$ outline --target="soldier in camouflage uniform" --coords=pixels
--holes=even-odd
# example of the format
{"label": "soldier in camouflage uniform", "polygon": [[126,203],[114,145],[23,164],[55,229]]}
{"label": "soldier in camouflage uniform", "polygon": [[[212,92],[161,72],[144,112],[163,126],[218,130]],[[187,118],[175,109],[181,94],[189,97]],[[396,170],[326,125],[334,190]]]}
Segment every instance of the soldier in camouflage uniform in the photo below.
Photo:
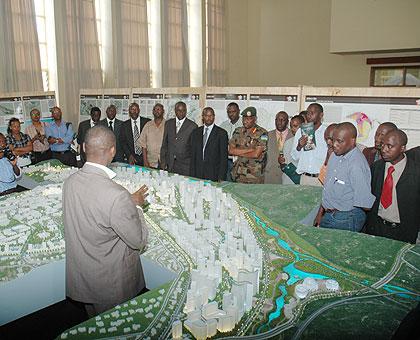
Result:
{"label": "soldier in camouflage uniform", "polygon": [[256,107],[248,107],[242,111],[241,116],[242,114],[243,127],[236,128],[229,142],[229,154],[237,157],[232,170],[232,177],[233,181],[241,183],[259,184],[264,182],[264,171],[266,163],[267,146],[268,140],[268,135],[267,131],[256,124]]}

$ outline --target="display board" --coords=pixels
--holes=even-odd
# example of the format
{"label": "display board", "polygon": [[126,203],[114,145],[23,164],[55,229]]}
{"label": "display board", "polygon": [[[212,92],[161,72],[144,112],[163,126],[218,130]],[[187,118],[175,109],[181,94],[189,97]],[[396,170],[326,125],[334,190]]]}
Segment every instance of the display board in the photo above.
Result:
{"label": "display board", "polygon": [[257,111],[258,121],[258,125],[263,127],[269,131],[275,129],[275,118],[276,114],[280,111],[284,111],[288,113],[289,117],[291,117],[299,113],[298,95],[296,94],[277,95],[273,94],[255,94],[251,93],[249,99],[249,105],[256,107]]}
{"label": "display board", "polygon": [[180,101],[185,102],[187,107],[187,117],[195,122],[200,125],[201,123],[200,93],[186,94],[182,94],[166,93],[164,96],[164,103],[166,115],[165,114],[166,119],[175,118],[175,104]]}
{"label": "display board", "polygon": [[79,117],[79,123],[85,120],[90,119],[90,110],[94,107],[99,107],[103,112],[103,95],[102,90],[81,90],[79,98],[79,106],[80,110]]}
{"label": "display board", "polygon": [[358,133],[358,143],[368,146],[374,145],[374,137],[377,127],[382,123],[386,121],[394,122],[397,126],[406,132],[408,137],[408,142],[407,149],[420,145],[420,90],[413,88],[406,89],[396,88],[389,89],[381,88],[321,88],[303,87],[302,92],[302,104],[304,108],[314,102],[320,103],[324,108],[324,122],[327,124],[345,121],[351,122],[357,127]]}
{"label": "display board", "polygon": [[[140,114],[145,117],[152,119],[153,117],[153,113],[152,115],[154,105],[159,103],[160,104],[164,105],[164,94],[162,93],[141,93],[133,92],[132,100],[137,103],[139,104],[140,110]],[[167,117],[166,113],[165,115],[165,119]],[[166,111],[167,110],[165,106],[165,113]]]}
{"label": "display board", "polygon": [[0,132],[7,135],[7,128],[10,118],[15,117],[19,119],[20,121],[24,121],[24,112],[22,98],[21,96],[12,96],[8,97],[0,97]]}
{"label": "display board", "polygon": [[130,100],[131,96],[130,95],[130,89],[121,89],[118,91],[113,91],[115,92],[105,90],[104,92],[102,104],[102,112],[101,119],[104,119],[106,116],[106,109],[111,105],[115,105],[117,112],[117,118],[124,121],[128,119]]}
{"label": "display board", "polygon": [[234,102],[238,104],[240,111],[246,108],[248,104],[248,96],[245,92],[239,93],[223,93],[217,91],[223,91],[223,89],[211,89],[212,92],[206,93],[206,97],[205,106],[214,108],[215,114],[215,124],[220,125],[224,121],[228,119],[227,114],[227,107],[229,103]]}

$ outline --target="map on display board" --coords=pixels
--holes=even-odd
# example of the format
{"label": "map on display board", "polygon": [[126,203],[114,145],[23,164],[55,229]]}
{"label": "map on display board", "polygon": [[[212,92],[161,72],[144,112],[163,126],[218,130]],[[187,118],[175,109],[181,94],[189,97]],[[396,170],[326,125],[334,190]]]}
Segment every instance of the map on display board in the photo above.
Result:
{"label": "map on display board", "polygon": [[102,104],[103,106],[103,98],[102,94],[80,94],[80,115],[79,122],[90,119],[90,111],[92,107],[98,107],[102,110],[103,109]]}
{"label": "map on display board", "polygon": [[275,129],[275,118],[276,114],[280,111],[284,111],[288,113],[289,117],[291,117],[299,113],[298,96],[296,95],[272,95],[250,94],[250,98],[249,105],[256,107],[257,111],[257,124],[262,127],[269,131]]}
{"label": "map on display board", "polygon": [[[152,113],[154,105],[158,103],[165,105],[163,97],[165,96],[161,93],[157,94],[158,93],[146,93],[148,94],[133,93],[133,102],[135,102],[139,104],[140,110],[140,115],[148,118],[153,119],[153,115]],[[165,118],[168,117],[168,110],[166,106],[165,107]]]}
{"label": "map on display board", "polygon": [[102,104],[102,114],[101,119],[105,118],[106,116],[106,111],[107,107],[111,105],[115,105],[117,110],[117,118],[124,121],[128,119],[128,113],[130,102],[130,94],[120,95],[108,94],[104,94]]}
{"label": "map on display board", "polygon": [[248,104],[247,98],[247,94],[206,94],[206,102],[205,106],[214,108],[215,114],[215,124],[219,125],[223,122],[228,119],[227,114],[227,105],[232,102],[236,102],[238,104],[240,111],[246,108]]}
{"label": "map on display board", "polygon": [[166,115],[165,113],[166,119],[169,119],[175,117],[175,104],[180,101],[185,102],[187,107],[187,117],[195,122],[200,125],[201,121],[201,112],[199,98],[200,100],[200,94],[164,94],[164,104]]}
{"label": "map on display board", "polygon": [[316,102],[320,103],[324,109],[324,122],[327,124],[347,121],[351,122],[357,127],[358,133],[358,137],[357,142],[366,146],[370,146],[374,145],[374,137],[377,127],[382,123],[386,121],[394,122],[397,126],[406,132],[408,136],[408,149],[412,147],[420,145],[420,98],[394,97],[366,97],[344,96],[325,96],[307,95],[305,99],[305,108],[310,104]]}
{"label": "map on display board", "polygon": [[18,96],[14,97],[8,97],[0,98],[0,133],[6,133],[7,129],[8,121],[9,123],[10,118],[15,117],[19,119],[20,121],[24,121],[24,112],[23,107],[22,98]]}
{"label": "map on display board", "polygon": [[22,96],[26,120],[27,124],[31,122],[30,115],[31,110],[35,108],[41,112],[41,121],[51,121],[51,109],[56,106],[56,102],[55,95],[34,95],[32,96]]}

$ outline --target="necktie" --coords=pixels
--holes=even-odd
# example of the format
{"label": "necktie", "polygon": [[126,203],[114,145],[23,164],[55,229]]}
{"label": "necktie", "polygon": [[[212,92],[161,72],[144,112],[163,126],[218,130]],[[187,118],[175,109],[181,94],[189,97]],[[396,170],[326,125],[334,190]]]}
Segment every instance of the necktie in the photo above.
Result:
{"label": "necktie", "polygon": [[139,130],[137,126],[137,122],[135,120],[134,122],[134,136],[133,134],[134,140],[135,152],[137,155],[141,155],[142,151],[140,145],[139,146],[139,141],[140,135]]}
{"label": "necktie", "polygon": [[181,121],[177,120],[176,123],[176,132],[177,134],[181,126]]}
{"label": "necktie", "polygon": [[113,127],[112,123],[114,122],[110,121],[109,122],[109,129],[113,131]]}
{"label": "necktie", "polygon": [[208,132],[209,128],[207,126],[205,129],[205,132],[203,136],[203,160],[204,158],[204,152],[206,145],[208,137]]}
{"label": "necktie", "polygon": [[386,209],[392,204],[392,199],[393,179],[392,174],[395,170],[395,168],[391,165],[388,169],[387,175],[385,179],[384,183],[380,200],[383,207]]}
{"label": "necktie", "polygon": [[279,153],[282,153],[284,145],[283,136],[283,134],[281,134],[277,141],[277,144]]}

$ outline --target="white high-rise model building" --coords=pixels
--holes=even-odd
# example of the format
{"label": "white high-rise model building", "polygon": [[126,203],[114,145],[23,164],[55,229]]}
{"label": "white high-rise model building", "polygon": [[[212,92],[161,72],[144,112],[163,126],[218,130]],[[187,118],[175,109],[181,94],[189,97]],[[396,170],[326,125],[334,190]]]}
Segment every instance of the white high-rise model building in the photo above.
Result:
{"label": "white high-rise model building", "polygon": [[172,327],[172,338],[174,339],[178,339],[182,338],[183,333],[182,330],[182,322],[179,320],[177,320],[173,322]]}

